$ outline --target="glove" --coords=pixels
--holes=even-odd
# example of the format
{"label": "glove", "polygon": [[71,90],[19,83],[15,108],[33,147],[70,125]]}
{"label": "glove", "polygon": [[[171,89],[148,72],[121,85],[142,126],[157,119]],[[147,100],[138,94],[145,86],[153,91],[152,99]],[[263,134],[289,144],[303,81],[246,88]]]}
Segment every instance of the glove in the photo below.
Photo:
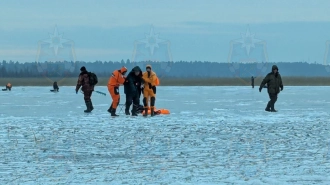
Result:
{"label": "glove", "polygon": [[280,87],[281,89],[281,91],[283,91],[283,87],[284,86]]}
{"label": "glove", "polygon": [[76,90],[76,94],[78,94],[78,90]]}
{"label": "glove", "polygon": [[262,90],[262,88],[259,88],[259,92],[263,91]]}

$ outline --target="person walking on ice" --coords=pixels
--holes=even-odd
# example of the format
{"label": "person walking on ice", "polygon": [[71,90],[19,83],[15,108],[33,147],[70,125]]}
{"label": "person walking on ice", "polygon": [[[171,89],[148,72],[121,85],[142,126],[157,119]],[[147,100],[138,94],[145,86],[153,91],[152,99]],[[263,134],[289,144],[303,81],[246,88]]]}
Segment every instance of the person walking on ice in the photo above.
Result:
{"label": "person walking on ice", "polygon": [[144,97],[143,100],[144,108],[144,112],[143,116],[147,116],[148,115],[149,105],[149,100],[150,102],[150,112],[151,116],[154,116],[154,109],[156,97],[156,85],[158,85],[159,81],[155,72],[153,71],[152,70],[151,65],[147,65],[146,68],[146,72],[144,72],[142,77],[144,81],[144,86],[143,93]]}
{"label": "person walking on ice", "polygon": [[267,88],[270,100],[268,103],[266,108],[265,111],[273,112],[277,112],[275,109],[275,102],[276,104],[278,94],[283,90],[283,85],[282,81],[281,76],[278,71],[278,67],[275,65],[273,65],[272,68],[272,72],[268,73],[261,83],[260,88],[259,86],[259,91],[260,93],[262,89],[267,83]]}
{"label": "person walking on ice", "polygon": [[94,87],[98,82],[97,78],[95,74],[87,71],[85,67],[84,66],[80,68],[80,70],[81,72],[78,78],[77,84],[76,87],[76,94],[78,94],[79,89],[81,88],[84,94],[84,99],[87,109],[83,112],[90,113],[94,108],[91,100],[92,92],[94,91]]}
{"label": "person walking on ice", "polygon": [[127,71],[127,69],[126,67],[122,67],[120,70],[116,70],[114,71],[109,79],[107,87],[112,99],[112,103],[109,109],[108,110],[109,113],[111,113],[111,116],[118,116],[116,113],[117,106],[118,106],[120,101],[119,86],[124,84],[125,80],[125,75]]}

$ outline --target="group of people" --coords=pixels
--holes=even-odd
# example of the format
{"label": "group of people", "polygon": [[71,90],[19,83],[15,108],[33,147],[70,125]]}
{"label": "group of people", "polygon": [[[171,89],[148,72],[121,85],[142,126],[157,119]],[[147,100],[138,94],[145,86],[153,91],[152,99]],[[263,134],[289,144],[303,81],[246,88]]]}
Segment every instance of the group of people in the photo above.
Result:
{"label": "group of people", "polygon": [[[113,72],[107,84],[108,90],[112,98],[112,103],[108,111],[113,116],[119,116],[116,114],[116,110],[119,104],[120,100],[119,86],[124,84],[124,92],[126,96],[125,110],[125,114],[128,115],[137,116],[138,113],[144,112],[143,117],[148,115],[149,108],[151,116],[155,116],[155,111],[154,109],[156,97],[156,86],[159,85],[159,80],[156,74],[152,69],[151,65],[147,65],[144,73],[139,66],[135,66],[126,76],[127,71],[128,71],[126,67],[122,67],[121,69],[113,71]],[[140,99],[142,93],[143,95],[143,106],[140,105]],[[130,115],[129,109],[133,103],[132,109]]]}
{"label": "group of people", "polygon": [[[116,111],[120,101],[119,85],[124,85],[124,92],[126,96],[125,111],[125,115],[130,115],[129,109],[133,102],[131,114],[133,116],[137,116],[140,107],[140,97],[143,92],[143,117],[148,115],[149,108],[151,116],[155,115],[154,109],[156,98],[156,86],[159,85],[159,80],[155,72],[153,72],[151,66],[147,64],[146,71],[143,73],[139,66],[135,66],[126,76],[127,70],[126,66],[114,71],[109,79],[107,87],[110,94],[112,98],[112,103],[108,111],[113,116],[117,116]],[[268,73],[261,83],[259,88],[259,92],[267,85],[268,94],[270,99],[266,106],[265,111],[274,112],[278,112],[275,109],[275,104],[277,100],[278,95],[283,89],[283,85],[281,76],[278,71],[278,67],[275,65],[272,66],[272,71]],[[84,65],[81,69],[76,88],[76,94],[81,86],[84,93],[84,98],[87,109],[83,112],[90,112],[94,109],[91,100],[91,95],[94,90],[94,86],[89,84],[89,78],[88,73]],[[251,78],[252,83],[252,87],[254,87],[254,77]]]}
{"label": "group of people", "polygon": [[[156,86],[159,85],[159,80],[156,74],[152,69],[151,65],[147,65],[144,73],[139,66],[135,66],[129,73],[125,65],[120,69],[114,71],[109,79],[107,86],[112,99],[112,102],[108,110],[111,116],[119,116],[115,113],[120,102],[120,96],[119,89],[120,85],[124,85],[124,92],[126,96],[125,110],[125,114],[128,115],[136,116],[140,113],[144,112],[143,116],[148,116],[149,109],[151,117],[155,115],[155,110],[154,110],[156,98]],[[78,78],[78,81],[76,87],[76,94],[81,87],[84,94],[84,98],[87,109],[83,111],[87,113],[94,109],[91,99],[92,92],[94,91],[94,86],[89,84],[89,78],[88,73],[84,65],[80,70],[81,72]],[[143,106],[140,105],[140,99],[142,93],[143,95]],[[131,114],[129,110],[133,103]]]}

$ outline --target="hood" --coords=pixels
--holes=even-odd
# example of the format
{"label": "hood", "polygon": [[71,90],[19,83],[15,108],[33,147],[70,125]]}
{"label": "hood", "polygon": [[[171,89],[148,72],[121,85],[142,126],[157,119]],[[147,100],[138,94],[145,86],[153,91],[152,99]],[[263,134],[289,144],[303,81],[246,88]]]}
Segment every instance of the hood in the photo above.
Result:
{"label": "hood", "polygon": [[152,69],[151,65],[146,65],[146,69],[149,68],[150,68],[150,71]]}
{"label": "hood", "polygon": [[128,71],[127,70],[127,69],[124,65],[120,70],[120,71],[122,74]]}
{"label": "hood", "polygon": [[132,70],[132,72],[142,72],[141,68],[139,66],[135,66]]}
{"label": "hood", "polygon": [[276,69],[278,70],[278,67],[275,65],[272,66],[272,71]]}
{"label": "hood", "polygon": [[83,65],[80,69],[81,72],[86,71],[85,65],[84,67]]}

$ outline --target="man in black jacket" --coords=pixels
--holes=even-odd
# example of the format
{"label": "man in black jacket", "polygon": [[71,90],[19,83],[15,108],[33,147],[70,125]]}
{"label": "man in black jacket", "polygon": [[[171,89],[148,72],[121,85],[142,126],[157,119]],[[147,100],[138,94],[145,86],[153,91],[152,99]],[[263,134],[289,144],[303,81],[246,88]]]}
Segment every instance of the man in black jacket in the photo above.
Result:
{"label": "man in black jacket", "polygon": [[252,76],[251,79],[251,85],[253,89],[254,87],[254,79],[256,78]]}
{"label": "man in black jacket", "polygon": [[137,116],[137,109],[139,106],[140,100],[139,102],[139,97],[141,94],[142,75],[142,71],[139,66],[135,66],[132,70],[127,76],[124,85],[124,92],[126,95],[126,101],[125,114],[130,116],[129,109],[133,101],[132,116]]}
{"label": "man in black jacket", "polygon": [[273,65],[272,68],[272,72],[268,73],[264,79],[263,80],[259,88],[259,92],[261,92],[262,88],[267,84],[267,88],[270,100],[268,103],[266,108],[265,111],[273,112],[277,112],[274,107],[277,100],[278,95],[283,89],[283,84],[281,76],[278,71],[278,67],[275,65]]}
{"label": "man in black jacket", "polygon": [[57,92],[59,91],[59,88],[56,81],[53,83],[53,90]]}

